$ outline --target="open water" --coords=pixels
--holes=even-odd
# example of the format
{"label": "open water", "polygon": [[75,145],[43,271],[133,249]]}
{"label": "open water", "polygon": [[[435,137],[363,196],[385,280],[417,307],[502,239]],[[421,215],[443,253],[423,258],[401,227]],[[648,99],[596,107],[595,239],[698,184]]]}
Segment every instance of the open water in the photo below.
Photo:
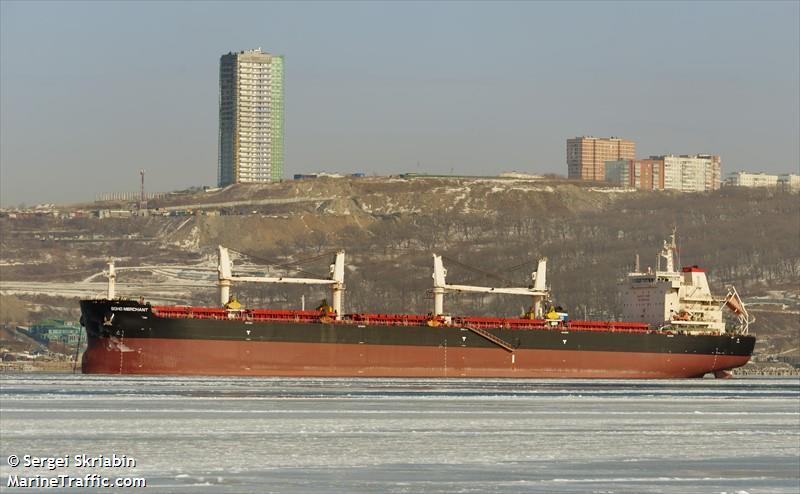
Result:
{"label": "open water", "polygon": [[[119,492],[200,493],[323,492],[350,493],[398,492],[523,493],[800,493],[800,380],[794,378],[652,381],[607,381],[231,378],[131,377],[19,374],[0,376],[0,492],[97,492],[87,487],[29,489],[8,487],[9,478],[65,476],[82,480],[93,474],[107,478],[145,478],[146,489],[128,488]],[[76,466],[74,454],[91,457],[121,455],[135,459],[135,467]],[[69,455],[70,466],[42,467],[24,466],[25,455],[54,458]],[[22,463],[13,468],[11,454]]]}

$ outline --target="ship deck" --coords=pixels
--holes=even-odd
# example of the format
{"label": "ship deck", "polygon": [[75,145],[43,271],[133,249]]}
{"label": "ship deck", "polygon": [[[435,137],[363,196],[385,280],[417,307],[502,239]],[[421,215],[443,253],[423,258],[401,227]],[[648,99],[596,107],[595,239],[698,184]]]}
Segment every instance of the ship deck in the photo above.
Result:
{"label": "ship deck", "polygon": [[319,311],[254,309],[230,310],[219,308],[206,308],[186,306],[152,306],[152,315],[163,318],[228,320],[267,322],[320,323],[343,325],[420,326],[429,325],[432,320],[434,326],[463,327],[482,329],[494,329],[499,328],[517,330],[567,330],[635,333],[647,333],[664,332],[651,329],[647,323],[612,321],[588,321],[582,320],[560,321],[537,319],[455,316],[448,318],[425,315],[403,314],[357,313],[344,314],[340,320],[325,318]]}

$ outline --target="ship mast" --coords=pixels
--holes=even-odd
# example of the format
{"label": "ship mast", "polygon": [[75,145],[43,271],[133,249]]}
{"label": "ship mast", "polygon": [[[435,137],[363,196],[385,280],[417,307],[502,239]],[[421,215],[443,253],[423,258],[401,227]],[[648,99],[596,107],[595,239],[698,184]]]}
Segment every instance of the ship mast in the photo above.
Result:
{"label": "ship mast", "polygon": [[676,232],[674,229],[668,242],[664,240],[664,245],[659,255],[658,270],[661,268],[661,258],[665,259],[666,263],[665,271],[670,273],[675,272],[674,254],[677,250],[676,237]]}
{"label": "ship mast", "polygon": [[334,262],[330,267],[331,279],[274,277],[233,276],[231,262],[228,249],[219,245],[218,258],[219,262],[218,269],[218,283],[220,299],[220,304],[224,306],[230,299],[230,286],[234,282],[279,283],[311,285],[330,285],[332,290],[332,307],[335,313],[335,320],[341,320],[342,314],[344,283],[344,260],[345,252],[341,250],[337,252]]}
{"label": "ship mast", "polygon": [[442,256],[433,254],[434,266],[433,276],[434,284],[433,288],[434,300],[434,316],[440,316],[444,314],[443,304],[444,300],[444,293],[448,291],[453,292],[483,293],[519,295],[532,297],[535,317],[539,318],[543,317],[543,301],[549,297],[549,291],[546,286],[546,258],[539,259],[537,271],[530,274],[534,286],[527,288],[518,288],[512,287],[508,288],[475,286],[451,284],[446,283],[447,270],[443,267]]}
{"label": "ship mast", "polygon": [[109,268],[102,273],[108,278],[107,295],[107,300],[113,300],[115,297],[115,289],[116,273],[114,259],[109,259],[107,264]]}

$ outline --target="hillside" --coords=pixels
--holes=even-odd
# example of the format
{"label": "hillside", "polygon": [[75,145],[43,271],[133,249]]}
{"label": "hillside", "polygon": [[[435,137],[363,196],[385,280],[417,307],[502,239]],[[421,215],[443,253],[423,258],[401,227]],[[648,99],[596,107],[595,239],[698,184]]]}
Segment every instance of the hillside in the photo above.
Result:
{"label": "hillside", "polygon": [[[725,189],[709,194],[634,192],[557,180],[536,180],[383,177],[328,179],[286,182],[267,186],[238,186],[212,192],[169,196],[150,203],[151,208],[174,212],[193,209],[193,216],[110,219],[0,218],[1,278],[7,292],[11,282],[62,283],[64,299],[54,299],[52,303],[69,303],[74,298],[66,288],[102,270],[105,257],[117,257],[119,266],[181,265],[207,269],[209,278],[214,276],[216,245],[221,244],[247,255],[236,262],[265,272],[268,264],[285,264],[319,256],[315,262],[299,265],[305,271],[324,277],[331,251],[344,247],[348,257],[346,304],[347,311],[428,312],[432,251],[445,255],[449,281],[481,284],[525,286],[539,256],[548,256],[548,279],[555,299],[578,317],[603,318],[619,316],[616,285],[640,253],[642,267],[655,265],[656,253],[674,225],[678,228],[682,265],[698,264],[708,269],[713,291],[722,292],[725,285],[734,283],[747,300],[784,300],[783,306],[767,305],[769,326],[752,328],[782,352],[797,343],[800,284],[800,202],[797,194],[776,190]],[[322,290],[258,286],[236,288],[250,306],[297,307],[302,293],[311,304],[326,295]],[[445,308],[457,314],[519,314],[525,301],[506,298],[447,295]],[[177,283],[165,270],[154,270],[149,282],[164,282],[164,300],[210,304],[216,301],[212,282]],[[147,273],[121,273],[120,281],[144,281]],[[141,288],[130,296],[157,294]]]}

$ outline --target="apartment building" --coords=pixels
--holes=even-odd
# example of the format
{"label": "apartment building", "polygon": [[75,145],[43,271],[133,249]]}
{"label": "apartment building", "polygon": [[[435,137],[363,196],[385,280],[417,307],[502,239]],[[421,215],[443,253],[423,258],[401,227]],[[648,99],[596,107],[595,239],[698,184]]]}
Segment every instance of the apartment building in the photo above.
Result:
{"label": "apartment building", "polygon": [[715,155],[668,155],[664,156],[652,156],[648,159],[634,160],[622,160],[606,161],[605,166],[605,180],[613,184],[643,190],[676,190],[686,192],[699,192],[719,189],[720,185],[721,161],[720,157]]}
{"label": "apartment building", "polygon": [[676,190],[684,192],[698,192],[716,190],[720,189],[721,179],[721,156],[701,154],[699,155],[679,155],[651,156],[650,160],[661,160],[664,164],[664,190]]}
{"label": "apartment building", "polygon": [[225,186],[235,183],[264,183],[282,180],[283,175],[284,155],[284,126],[283,57],[263,52],[260,48],[222,55],[220,62],[218,186]]}
{"label": "apartment building", "polygon": [[605,164],[605,180],[615,185],[642,190],[664,190],[664,160],[643,159],[645,160],[625,160],[607,161]]}
{"label": "apartment building", "polygon": [[605,138],[598,138],[587,136],[567,139],[566,150],[567,154],[568,174],[569,179],[605,181],[605,165],[606,161],[629,160],[635,159],[635,142],[615,137]]}

